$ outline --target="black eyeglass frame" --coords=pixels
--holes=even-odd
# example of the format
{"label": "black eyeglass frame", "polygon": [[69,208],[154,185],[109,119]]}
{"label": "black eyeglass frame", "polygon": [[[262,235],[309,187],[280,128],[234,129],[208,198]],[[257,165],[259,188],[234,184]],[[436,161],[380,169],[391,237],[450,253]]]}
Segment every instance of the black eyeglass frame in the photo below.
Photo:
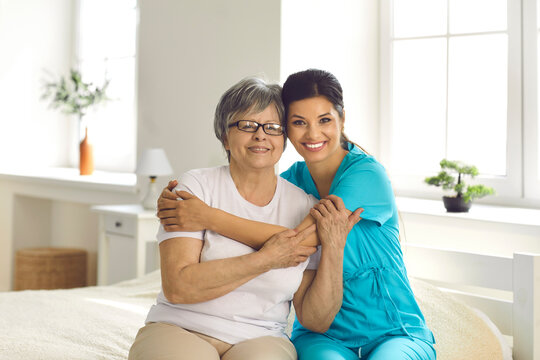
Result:
{"label": "black eyeglass frame", "polygon": [[[239,120],[228,125],[229,128],[236,126],[238,130],[245,132],[251,133],[255,133],[258,131],[259,127],[262,127],[264,133],[271,136],[283,136],[284,132],[283,126],[279,124],[275,123],[270,123],[262,124],[252,120]],[[239,123],[241,122],[249,122],[253,124],[256,124],[257,126],[253,131],[239,128]],[[282,131],[278,134],[275,134],[267,132],[267,129],[269,125],[275,125],[279,126],[279,130]]]}

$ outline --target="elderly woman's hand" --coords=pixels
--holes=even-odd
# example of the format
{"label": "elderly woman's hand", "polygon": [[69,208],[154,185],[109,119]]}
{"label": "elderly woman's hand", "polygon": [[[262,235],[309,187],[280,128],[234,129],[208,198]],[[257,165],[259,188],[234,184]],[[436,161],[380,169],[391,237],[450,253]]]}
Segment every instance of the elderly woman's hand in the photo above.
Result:
{"label": "elderly woman's hand", "polygon": [[[177,184],[177,180],[169,181],[168,186],[163,190],[158,200],[158,210],[157,215],[160,219],[162,225],[167,232],[178,231],[198,231],[206,229],[207,225],[205,221],[211,208],[197,197],[185,191],[173,191]],[[178,200],[180,198],[184,200]]]}
{"label": "elderly woman's hand", "polygon": [[322,246],[327,246],[338,249],[344,249],[346,242],[347,235],[356,223],[361,220],[360,214],[364,210],[360,208],[351,213],[345,206],[341,198],[334,195],[330,195],[323,199],[310,210],[310,214],[313,216],[317,223],[317,232]]}
{"label": "elderly woman's hand", "polygon": [[306,237],[315,231],[315,224],[312,225],[303,230],[298,232],[295,230],[291,229],[283,231],[272,236],[259,251],[260,253],[265,255],[265,261],[267,261],[269,265],[269,269],[283,268],[296,266],[307,260],[309,256],[316,252],[317,248],[315,247],[307,247],[300,244]]}

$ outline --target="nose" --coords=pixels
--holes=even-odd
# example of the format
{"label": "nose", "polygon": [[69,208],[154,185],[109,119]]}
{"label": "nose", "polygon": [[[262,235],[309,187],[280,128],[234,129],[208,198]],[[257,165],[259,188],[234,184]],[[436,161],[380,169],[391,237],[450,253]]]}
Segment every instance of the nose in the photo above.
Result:
{"label": "nose", "polygon": [[318,136],[320,131],[318,127],[319,126],[308,125],[307,130],[307,135],[308,139],[317,139],[317,135]]}
{"label": "nose", "polygon": [[266,139],[266,134],[264,131],[262,126],[259,126],[259,127],[255,133],[253,133],[253,137],[258,141],[261,141]]}

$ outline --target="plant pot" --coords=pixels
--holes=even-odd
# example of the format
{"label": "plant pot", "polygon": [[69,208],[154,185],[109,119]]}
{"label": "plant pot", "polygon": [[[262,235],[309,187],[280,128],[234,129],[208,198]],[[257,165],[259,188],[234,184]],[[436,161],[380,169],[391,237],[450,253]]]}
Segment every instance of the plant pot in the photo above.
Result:
{"label": "plant pot", "polygon": [[443,202],[447,212],[468,212],[471,207],[473,201],[465,202],[462,197],[455,197],[443,196]]}
{"label": "plant pot", "polygon": [[80,142],[80,159],[79,163],[80,175],[92,175],[94,167],[93,154],[93,148],[88,139],[88,132],[86,127],[85,130],[85,135],[84,139]]}

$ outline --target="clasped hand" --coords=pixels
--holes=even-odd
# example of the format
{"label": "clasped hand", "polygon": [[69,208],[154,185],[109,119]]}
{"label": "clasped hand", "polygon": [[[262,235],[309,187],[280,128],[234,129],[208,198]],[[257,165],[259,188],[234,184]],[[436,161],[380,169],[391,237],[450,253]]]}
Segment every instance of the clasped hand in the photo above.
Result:
{"label": "clasped hand", "polygon": [[304,246],[299,244],[317,229],[314,223],[312,225],[300,231],[289,229],[273,235],[264,245],[259,251],[261,254],[265,254],[265,258],[269,263],[270,269],[291,267],[292,266],[296,266],[307,260],[309,256],[316,252],[317,248]]}
{"label": "clasped hand", "polygon": [[346,242],[347,235],[356,223],[358,223],[361,219],[360,215],[364,209],[360,207],[351,213],[345,206],[341,198],[335,195],[330,195],[325,198],[320,200],[309,212],[317,222],[317,231],[321,245],[338,249],[344,249]]}

